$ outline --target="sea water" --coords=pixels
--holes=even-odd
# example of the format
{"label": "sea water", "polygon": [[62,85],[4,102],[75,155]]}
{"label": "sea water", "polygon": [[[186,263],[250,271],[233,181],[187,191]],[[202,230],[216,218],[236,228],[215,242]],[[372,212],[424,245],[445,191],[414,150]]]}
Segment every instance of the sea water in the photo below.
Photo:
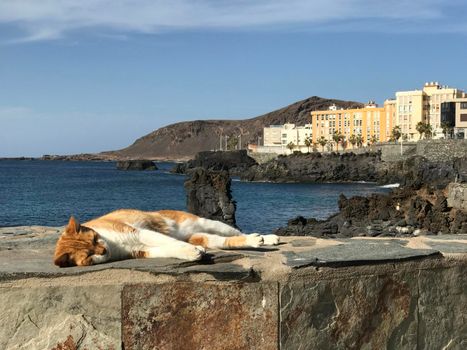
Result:
{"label": "sea water", "polygon": [[[113,162],[90,162],[3,160],[0,164],[0,226],[44,225],[49,226],[63,226],[72,214],[82,222],[120,208],[135,208],[145,210],[173,209],[186,210],[186,196],[183,185],[186,176],[168,173],[174,163],[158,163],[159,171],[118,171]],[[243,182],[235,178],[232,182],[232,195],[237,204],[236,216],[238,225],[243,231],[268,233],[278,227],[286,225],[288,220],[299,215],[324,219],[338,211],[337,201],[341,193],[350,196],[390,191],[371,183],[322,184],[310,183],[271,183]]]}

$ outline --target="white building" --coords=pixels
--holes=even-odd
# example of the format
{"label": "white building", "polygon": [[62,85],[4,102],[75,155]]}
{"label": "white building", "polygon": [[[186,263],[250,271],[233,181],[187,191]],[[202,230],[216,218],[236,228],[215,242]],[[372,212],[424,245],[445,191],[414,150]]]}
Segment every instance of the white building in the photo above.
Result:
{"label": "white building", "polygon": [[[273,153],[286,154],[295,151],[308,152],[312,149],[304,144],[306,139],[312,140],[312,124],[307,124],[303,126],[295,126],[295,124],[289,123],[283,125],[272,125],[263,129],[264,142],[262,147],[257,147],[257,152],[269,152]],[[288,148],[288,144],[294,144],[294,149],[292,151]]]}

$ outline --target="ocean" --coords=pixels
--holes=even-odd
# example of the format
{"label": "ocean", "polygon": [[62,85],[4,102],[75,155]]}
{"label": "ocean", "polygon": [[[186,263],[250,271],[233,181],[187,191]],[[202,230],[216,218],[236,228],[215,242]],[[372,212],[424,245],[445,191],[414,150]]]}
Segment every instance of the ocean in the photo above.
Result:
{"label": "ocean", "polygon": [[[186,176],[168,173],[174,163],[157,163],[159,171],[118,171],[113,162],[87,162],[2,160],[0,164],[0,227],[30,225],[63,226],[72,214],[82,222],[120,208],[135,208],[145,210],[173,209],[186,211],[186,198],[183,185]],[[268,233],[278,227],[286,225],[288,220],[299,215],[323,219],[338,211],[337,201],[341,192],[347,196],[362,195],[378,192],[386,192],[391,190],[371,183],[325,184],[263,183],[242,182],[234,178],[232,182],[232,195],[237,204],[236,218],[238,226],[245,232],[255,232]]]}

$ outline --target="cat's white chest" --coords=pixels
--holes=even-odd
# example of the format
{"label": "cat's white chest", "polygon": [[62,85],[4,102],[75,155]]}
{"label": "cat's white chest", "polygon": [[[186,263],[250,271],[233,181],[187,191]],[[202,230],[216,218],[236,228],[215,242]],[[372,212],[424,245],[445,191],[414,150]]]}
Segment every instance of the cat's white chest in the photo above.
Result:
{"label": "cat's white chest", "polygon": [[133,251],[138,249],[142,244],[138,233],[126,233],[104,230],[99,230],[98,233],[105,242],[109,251],[110,259],[115,260],[122,259],[130,257]]}

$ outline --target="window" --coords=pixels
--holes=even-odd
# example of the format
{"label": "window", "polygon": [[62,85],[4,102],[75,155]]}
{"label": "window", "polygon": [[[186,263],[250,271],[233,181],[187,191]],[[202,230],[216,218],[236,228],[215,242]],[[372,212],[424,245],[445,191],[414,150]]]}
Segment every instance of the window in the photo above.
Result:
{"label": "window", "polygon": [[461,114],[460,117],[460,121],[463,122],[467,122],[467,114]]}
{"label": "window", "polygon": [[467,109],[467,102],[461,102],[460,105],[460,109]]}

